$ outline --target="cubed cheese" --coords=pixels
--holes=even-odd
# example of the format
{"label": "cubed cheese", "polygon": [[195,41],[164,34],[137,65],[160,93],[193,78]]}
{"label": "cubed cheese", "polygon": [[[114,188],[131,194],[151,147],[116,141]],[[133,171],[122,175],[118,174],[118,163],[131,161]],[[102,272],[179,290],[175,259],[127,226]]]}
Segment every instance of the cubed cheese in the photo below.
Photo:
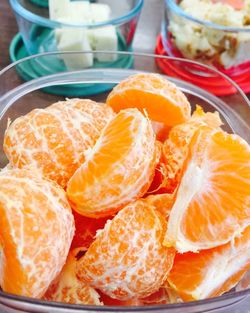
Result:
{"label": "cubed cheese", "polygon": [[106,4],[92,3],[94,4],[90,4],[91,15],[92,19],[92,23],[95,23],[102,22],[106,21],[110,19],[111,11],[110,7]]}
{"label": "cubed cheese", "polygon": [[91,23],[92,21],[90,5],[91,4],[87,1],[70,1],[68,15],[70,19],[71,23],[79,24],[83,23],[81,24]]}
{"label": "cubed cheese", "polygon": [[[67,28],[63,28],[59,36],[59,40],[57,48],[61,52],[73,51],[78,52],[86,51],[86,50],[90,51],[91,49],[88,38],[86,30],[81,29]],[[78,69],[85,68],[93,66],[93,54],[89,53],[85,54],[81,54],[69,55],[66,54],[62,56],[66,66],[71,69]]]}
{"label": "cubed cheese", "polygon": [[66,17],[68,13],[69,4],[69,0],[49,0],[49,13],[50,19],[55,20],[57,20]]}
{"label": "cubed cheese", "polygon": [[[99,50],[114,51],[114,52],[118,50],[118,40],[115,27],[111,26],[106,26],[108,27],[103,27],[91,30],[89,30],[89,39],[93,50]],[[96,58],[101,62],[109,62],[114,61],[118,58],[116,53],[108,54],[101,53],[97,53]]]}

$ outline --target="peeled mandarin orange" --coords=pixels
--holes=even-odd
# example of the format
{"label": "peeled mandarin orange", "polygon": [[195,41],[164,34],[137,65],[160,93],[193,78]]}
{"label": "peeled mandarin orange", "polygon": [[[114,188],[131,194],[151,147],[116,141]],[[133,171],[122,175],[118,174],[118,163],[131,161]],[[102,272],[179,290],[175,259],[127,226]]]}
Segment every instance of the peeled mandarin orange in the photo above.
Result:
{"label": "peeled mandarin orange", "polygon": [[192,138],[195,132],[200,128],[204,126],[208,126],[212,128],[219,128],[222,124],[218,112],[213,113],[209,112],[205,113],[200,106],[197,106],[196,110],[188,121],[174,127],[170,130],[168,138],[165,142],[163,148],[163,157],[162,172],[164,172],[165,178],[163,186],[165,190],[169,192],[173,192],[179,184],[183,165],[188,153],[188,148]]}
{"label": "peeled mandarin orange", "polygon": [[232,289],[239,281],[247,270],[250,269],[250,226],[248,226],[240,236],[236,238],[233,243],[229,243],[219,247],[194,253],[177,254],[174,263],[174,265],[168,277],[168,281],[172,287],[179,293],[183,300],[198,300],[220,295]]}
{"label": "peeled mandarin orange", "polygon": [[176,85],[167,80],[163,76],[156,74],[147,73],[143,74],[138,74],[129,77],[117,85],[109,95],[107,99],[107,104],[111,106],[118,113],[121,109],[130,108],[137,108],[142,111],[146,111],[149,117],[152,121],[164,123],[167,126],[173,126],[184,122],[190,118],[190,110],[191,112],[190,104],[186,97]]}
{"label": "peeled mandarin orange", "polygon": [[48,181],[37,176],[32,171],[15,169],[6,171],[0,173],[0,241],[1,247],[0,270],[0,285],[4,291],[15,294],[25,296],[39,298],[43,295],[53,279],[59,274],[66,260],[74,232],[74,219],[68,202],[64,190],[52,181]]}
{"label": "peeled mandarin orange", "polygon": [[198,130],[192,140],[180,184],[176,196],[175,202],[170,213],[167,232],[164,243],[168,246],[174,246],[180,252],[194,252],[204,249],[212,248],[226,243],[230,241],[242,231],[250,222],[250,147],[243,139],[236,135],[217,130],[212,131],[208,127]]}
{"label": "peeled mandarin orange", "polygon": [[60,274],[54,282],[50,286],[45,295],[43,299],[48,301],[61,302],[73,304],[101,305],[103,305],[99,298],[100,297],[97,291],[91,287],[78,280],[76,276],[76,271],[77,255],[80,250],[76,249],[70,252],[68,256],[67,261],[62,270]]}
{"label": "peeled mandarin orange", "polygon": [[159,157],[159,150],[155,143],[155,136],[150,121],[146,118],[136,109],[128,109],[120,112],[107,126],[102,133],[95,146],[84,164],[77,170],[68,183],[67,194],[75,210],[82,215],[95,218],[108,216],[116,212],[130,202],[139,198],[145,194],[151,183],[156,165]]}
{"label": "peeled mandarin orange", "polygon": [[158,211],[152,206],[141,200],[137,201],[128,205],[117,214],[112,221],[108,221],[102,231],[98,232],[96,239],[91,245],[86,253],[79,261],[77,265],[77,274],[79,278],[94,287],[111,297],[120,300],[126,300],[145,297],[157,291],[162,285],[166,278],[168,273],[172,266],[175,254],[175,249],[163,247],[162,243],[166,229],[166,221]]}
{"label": "peeled mandarin orange", "polygon": [[96,219],[85,217],[81,215],[74,211],[73,212],[73,213],[75,221],[75,228],[76,228],[74,237],[72,241],[71,248],[72,249],[79,248],[87,250],[92,242],[94,241],[95,237],[97,231],[103,228],[108,218],[104,218]]}
{"label": "peeled mandarin orange", "polygon": [[102,130],[107,123],[114,115],[113,111],[109,106],[89,100],[72,99],[53,104],[45,109],[36,109],[24,116],[18,118],[12,123],[8,127],[5,134],[4,143],[4,150],[12,166],[19,168],[26,168],[38,171],[43,175],[48,178],[55,181],[64,188],[68,181],[75,171],[85,160],[85,154],[87,150],[93,147],[99,137]]}

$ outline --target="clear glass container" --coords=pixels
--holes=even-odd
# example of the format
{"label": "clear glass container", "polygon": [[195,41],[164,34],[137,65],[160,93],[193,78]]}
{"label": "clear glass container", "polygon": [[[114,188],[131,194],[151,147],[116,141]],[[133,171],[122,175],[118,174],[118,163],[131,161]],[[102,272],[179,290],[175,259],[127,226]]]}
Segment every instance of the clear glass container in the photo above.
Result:
{"label": "clear glass container", "polygon": [[[71,91],[71,97],[79,97],[78,91],[80,87],[92,86],[88,97],[98,101],[105,101],[109,90],[123,79],[138,72],[149,72],[160,73],[155,61],[165,61],[170,66],[192,67],[197,66],[215,77],[219,78],[235,92],[227,96],[219,97],[195,85],[188,82],[182,77],[175,75],[166,77],[171,81],[177,84],[180,89],[185,93],[194,109],[196,104],[201,105],[205,111],[219,111],[223,120],[225,130],[239,134],[250,143],[250,104],[247,98],[240,88],[231,80],[216,70],[188,60],[182,59],[162,57],[156,55],[140,54],[129,54],[133,56],[134,64],[134,69],[115,69],[107,67],[74,71],[70,71],[66,68],[51,72],[45,65],[52,63],[55,57],[62,57],[54,53],[32,56],[9,66],[0,72],[0,167],[4,167],[7,163],[2,147],[4,133],[9,119],[13,120],[35,108],[43,108],[59,100],[65,99],[56,92],[65,88]],[[193,302],[180,303],[156,306],[136,307],[104,307],[45,302],[40,300],[21,297],[5,293],[0,291],[0,311],[5,313],[20,312],[58,313],[95,312],[133,312],[202,313],[206,312],[229,313],[248,313],[250,306],[250,289],[236,288],[228,293],[216,298]],[[25,81],[19,77],[25,78],[25,71],[32,66],[34,70],[34,66],[43,67],[44,71],[38,71],[36,76],[30,77]],[[119,53],[119,58],[128,58],[128,53]],[[101,88],[106,91],[100,93]]]}
{"label": "clear glass container", "polygon": [[[243,88],[245,92],[250,92],[250,76],[249,72],[250,66],[250,28],[249,24],[243,27],[236,27],[238,21],[235,21],[235,27],[223,26],[223,14],[218,12],[213,18],[216,22],[212,22],[198,18],[203,7],[183,10],[179,5],[180,0],[165,0],[165,13],[162,28],[162,42],[167,55],[170,56],[179,57],[194,60],[205,64],[212,65],[231,78]],[[205,13],[207,9],[206,5],[203,9]],[[241,18],[236,15],[239,20]],[[222,21],[219,21],[219,16]]]}
{"label": "clear glass container", "polygon": [[[96,8],[86,14],[86,23],[78,23],[80,18],[78,12],[74,18],[74,22],[67,16],[60,18],[49,19],[49,15],[48,0],[10,0],[11,6],[15,14],[21,36],[28,54],[29,55],[46,52],[57,51],[61,52],[68,51],[106,50],[115,51],[131,51],[133,40],[140,14],[144,1],[142,0],[125,0],[121,1],[113,0],[100,0],[92,1],[93,5],[100,4],[108,5],[110,9],[109,19],[107,21],[99,16],[106,16],[105,12],[99,12]],[[117,53],[106,55],[100,53],[90,54],[72,60],[66,57],[56,61],[59,62],[64,61],[65,65],[74,69],[87,67],[91,66],[96,67],[103,63],[113,63],[114,67],[117,65]],[[88,16],[92,11],[96,12],[94,16],[94,20],[88,20]],[[74,1],[80,3],[84,4],[84,1]],[[80,8],[84,14],[84,8]],[[77,11],[77,7],[73,12]]]}

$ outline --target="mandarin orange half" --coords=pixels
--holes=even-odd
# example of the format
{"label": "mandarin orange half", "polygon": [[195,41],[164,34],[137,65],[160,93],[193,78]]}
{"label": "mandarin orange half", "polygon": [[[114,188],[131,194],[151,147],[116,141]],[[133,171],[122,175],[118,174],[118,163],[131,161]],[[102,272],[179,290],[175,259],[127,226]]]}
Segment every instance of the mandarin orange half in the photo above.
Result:
{"label": "mandarin orange half", "polygon": [[137,74],[129,77],[117,85],[109,95],[107,99],[107,104],[113,108],[115,112],[119,112],[121,109],[130,108],[137,108],[143,112],[146,111],[150,119],[153,121],[162,123],[166,126],[173,126],[184,122],[190,118],[191,107],[186,97],[177,86],[158,74],[145,73],[143,74]]}
{"label": "mandarin orange half", "polygon": [[81,249],[74,249],[69,253],[66,264],[64,266],[60,274],[56,279],[50,286],[45,295],[42,299],[49,301],[61,302],[73,304],[103,305],[101,301],[100,302],[100,297],[97,291],[91,287],[78,280],[76,276],[76,271],[77,255],[80,251],[81,254]]}
{"label": "mandarin orange half", "polygon": [[1,248],[0,269],[0,285],[4,291],[15,294],[30,297],[39,298],[43,295],[53,279],[59,274],[66,260],[74,232],[74,221],[72,213],[64,191],[58,185],[51,181],[46,180],[36,175],[32,171],[15,169],[15,170],[0,172],[0,244]]}
{"label": "mandarin orange half", "polygon": [[108,216],[116,212],[130,202],[139,198],[145,194],[151,183],[155,169],[159,156],[159,149],[155,142],[155,136],[150,121],[141,113],[136,109],[128,109],[120,112],[107,126],[103,131],[92,151],[88,156],[86,162],[77,170],[68,183],[67,194],[75,210],[82,215],[95,218]]}
{"label": "mandarin orange half", "polygon": [[24,116],[19,117],[12,123],[8,127],[5,133],[4,144],[4,150],[10,162],[13,167],[31,169],[58,183],[64,188],[68,181],[75,171],[85,160],[85,155],[89,149],[93,147],[99,137],[102,130],[107,123],[115,115],[109,106],[89,100],[72,99],[53,104],[45,109],[36,109]]}
{"label": "mandarin orange half", "polygon": [[183,300],[198,300],[221,295],[234,287],[240,280],[246,271],[250,269],[250,226],[248,226],[239,237],[235,238],[234,242],[226,244],[222,246],[207,250],[200,251],[199,253],[191,253],[177,254],[174,263],[174,265],[168,277],[168,281],[172,287],[176,290]]}
{"label": "mandarin orange half", "polygon": [[220,130],[212,130],[206,127],[197,131],[191,142],[188,155],[179,187],[177,191],[175,202],[170,213],[167,232],[164,241],[167,246],[174,246],[180,252],[194,252],[204,249],[212,248],[226,243],[233,240],[234,237],[240,234],[245,227],[250,224],[250,148],[246,141],[234,134],[228,134]]}
{"label": "mandarin orange half", "polygon": [[166,278],[168,273],[172,266],[175,254],[175,249],[163,247],[162,243],[166,229],[166,221],[158,211],[152,206],[144,201],[138,200],[128,205],[124,208],[115,216],[113,220],[107,222],[103,230],[98,233],[96,239],[91,245],[87,252],[79,261],[77,265],[77,274],[80,279],[95,288],[99,289],[104,293],[113,298],[120,300],[126,300],[146,297],[157,291],[162,285]]}

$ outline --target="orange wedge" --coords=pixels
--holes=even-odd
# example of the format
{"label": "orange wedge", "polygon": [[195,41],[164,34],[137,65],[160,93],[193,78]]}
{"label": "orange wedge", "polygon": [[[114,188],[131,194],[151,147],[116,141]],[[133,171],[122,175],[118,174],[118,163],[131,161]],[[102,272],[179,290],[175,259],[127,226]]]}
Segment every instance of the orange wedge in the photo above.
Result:
{"label": "orange wedge", "polygon": [[189,152],[179,187],[177,191],[175,202],[170,213],[167,231],[164,242],[168,246],[174,246],[180,252],[194,252],[204,249],[212,248],[226,243],[232,240],[236,236],[240,234],[244,228],[250,224],[250,147],[243,139],[236,135],[228,134],[222,131],[212,131],[208,127],[197,131],[191,142]]}
{"label": "orange wedge", "polygon": [[173,126],[183,122],[190,118],[190,104],[185,96],[176,85],[170,82],[161,76],[156,74],[146,74],[138,74],[129,77],[116,86],[107,98],[107,104],[111,106],[118,113],[121,109],[130,108],[137,108],[142,111],[146,111],[149,117],[152,121],[164,123],[167,126]]}
{"label": "orange wedge", "polygon": [[172,287],[178,292],[182,299],[187,301],[204,299],[210,297],[218,296],[232,289],[240,280],[244,274],[250,267],[250,227],[249,225],[239,237],[235,238],[234,242],[215,248],[207,250],[204,250],[198,253],[193,253],[177,254],[174,263],[174,265],[168,277],[168,281]]}
{"label": "orange wedge", "polygon": [[76,211],[82,215],[96,218],[101,217],[108,216],[118,211],[128,203],[139,198],[145,194],[151,183],[155,169],[159,156],[159,150],[155,143],[155,136],[150,121],[145,117],[136,109],[128,109],[120,112],[107,126],[98,140],[95,146],[88,156],[86,162],[78,169],[70,180],[68,185],[67,192],[68,197],[73,204]]}
{"label": "orange wedge", "polygon": [[32,171],[22,170],[7,170],[0,173],[0,239],[1,247],[0,270],[0,284],[3,291],[23,296],[39,298],[44,294],[50,284],[60,272],[66,260],[74,232],[74,221],[72,213],[64,191],[56,184],[52,182],[35,175]]}
{"label": "orange wedge", "polygon": [[120,300],[126,300],[146,297],[157,291],[162,286],[173,263],[175,252],[174,248],[167,248],[162,245],[164,234],[166,230],[166,221],[158,211],[152,206],[144,201],[139,200],[124,207],[112,220],[107,222],[103,230],[98,233],[96,239],[91,245],[86,253],[77,263],[77,274],[80,279],[113,298]]}

